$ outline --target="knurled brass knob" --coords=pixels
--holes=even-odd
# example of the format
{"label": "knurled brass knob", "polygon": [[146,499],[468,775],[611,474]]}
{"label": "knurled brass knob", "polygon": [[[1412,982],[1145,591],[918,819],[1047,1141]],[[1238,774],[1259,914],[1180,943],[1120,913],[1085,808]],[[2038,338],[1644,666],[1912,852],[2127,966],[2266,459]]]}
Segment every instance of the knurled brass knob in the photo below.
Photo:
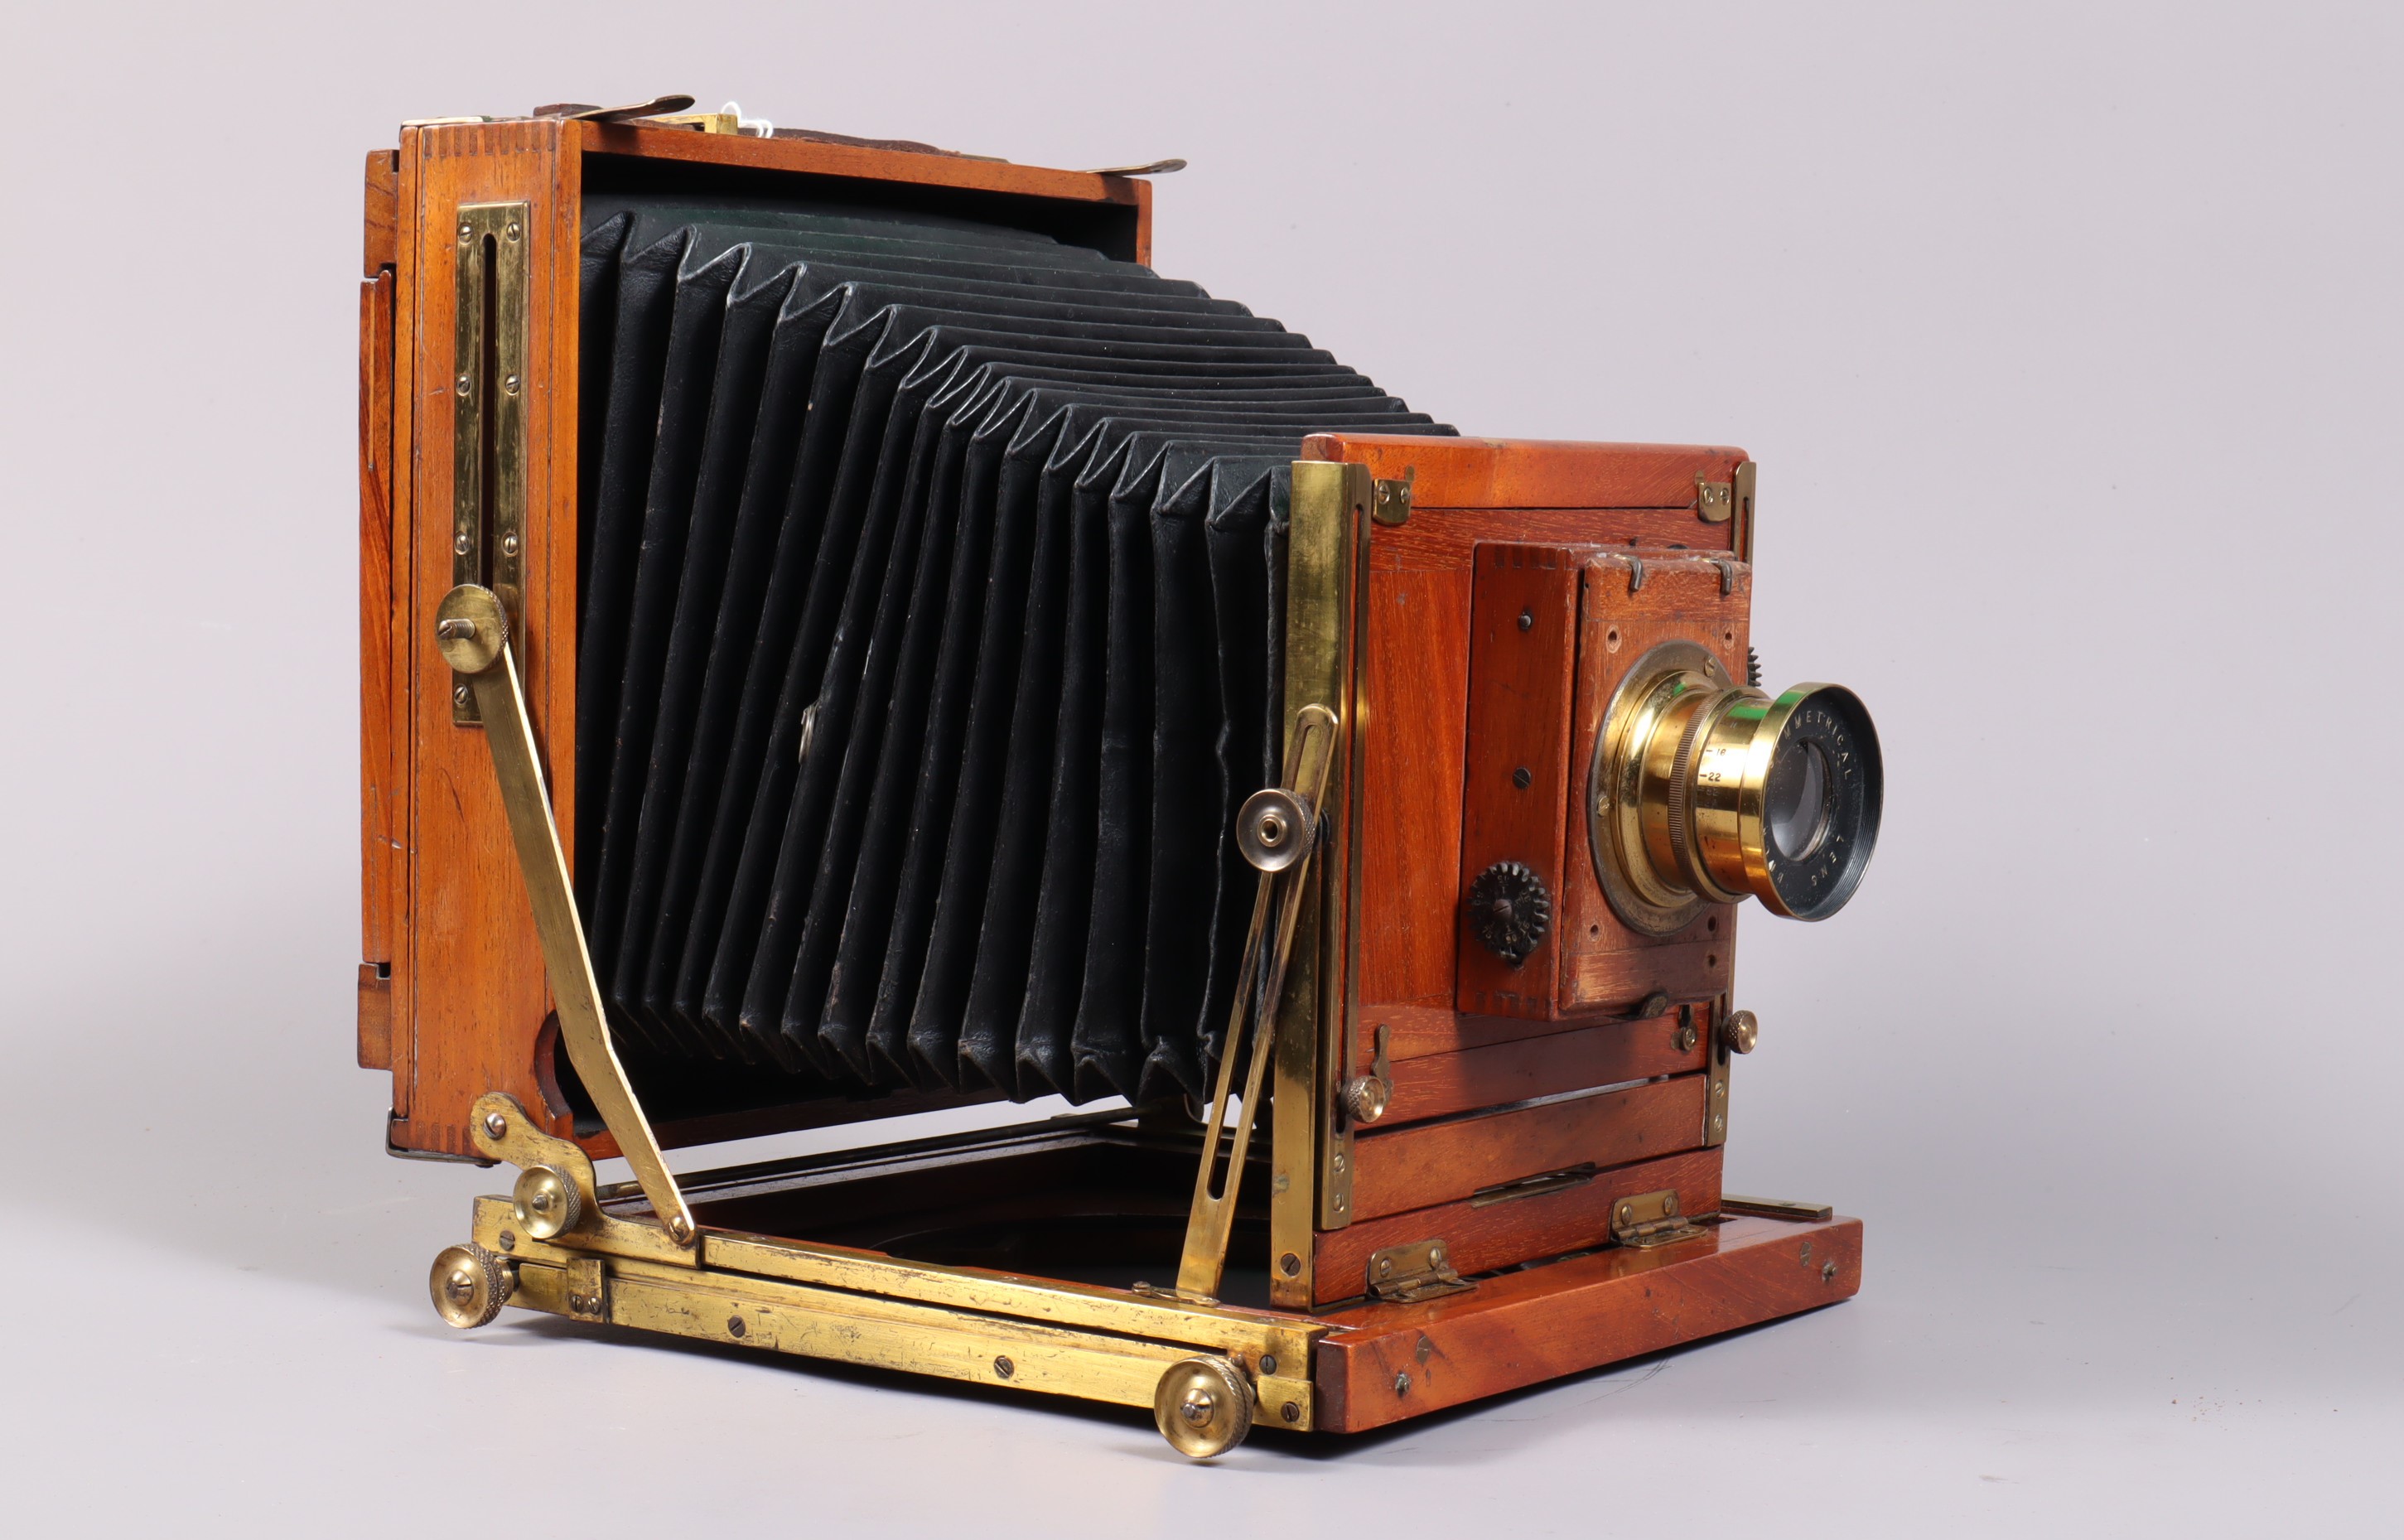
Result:
{"label": "knurled brass knob", "polygon": [[429,1292],[438,1313],[448,1323],[462,1330],[481,1326],[496,1319],[510,1290],[510,1276],[502,1261],[482,1246],[471,1242],[447,1248],[437,1256],[429,1276]]}
{"label": "knurled brass knob", "polygon": [[1254,1402],[1251,1382],[1234,1364],[1216,1356],[1197,1356],[1171,1365],[1159,1381],[1154,1397],[1155,1423],[1163,1435],[1178,1451],[1198,1460],[1221,1454],[1243,1441],[1253,1421]]}
{"label": "knurled brass knob", "polygon": [[524,1170],[516,1181],[512,1194],[512,1213],[519,1226],[534,1239],[547,1240],[574,1228],[581,1217],[581,1195],[573,1178],[557,1167],[538,1164]]}
{"label": "knurled brass knob", "polygon": [[1729,1015],[1721,1025],[1721,1040],[1729,1052],[1740,1055],[1751,1053],[1758,1043],[1758,1023],[1755,1015],[1749,1010],[1740,1010]]}

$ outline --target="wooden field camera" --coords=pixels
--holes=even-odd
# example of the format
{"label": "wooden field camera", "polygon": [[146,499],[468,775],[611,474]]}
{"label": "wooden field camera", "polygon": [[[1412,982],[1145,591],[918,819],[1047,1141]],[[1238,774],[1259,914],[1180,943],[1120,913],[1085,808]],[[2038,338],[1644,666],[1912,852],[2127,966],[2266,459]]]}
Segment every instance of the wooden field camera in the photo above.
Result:
{"label": "wooden field camera", "polygon": [[[671,1174],[662,1150],[1040,1094],[1040,1078],[793,1042],[737,1042],[678,1059],[671,1022],[620,1007],[618,945],[591,936],[594,748],[622,727],[580,720],[580,623],[594,626],[602,435],[634,341],[604,332],[594,287],[601,204],[800,231],[908,273],[943,266],[906,252],[975,241],[1097,287],[1149,295],[1151,184],[822,134],[755,134],[664,103],[413,124],[369,161],[361,331],[363,948],[358,1059],[392,1074],[391,1152],[519,1167],[512,1195],[478,1200],[469,1240],[438,1258],[430,1284],[444,1319],[472,1327],[509,1305],[722,1342],[1144,1407],[1185,1453],[1215,1455],[1252,1427],[1355,1432],[1849,1297],[1859,1286],[1860,1225],[1820,1207],[1723,1193],[1731,1067],[1757,1029],[1731,1001],[1738,903],[1817,919],[1846,902],[1875,843],[1881,782],[1875,734],[1857,699],[1832,686],[1762,693],[1749,665],[1755,467],[1737,449],[1487,441],[1347,405],[1253,488],[1269,501],[1269,770],[1195,804],[1224,924],[1209,931],[1210,1008],[1183,1073],[1094,1071],[1075,1099],[1124,1084],[1129,1101],[1033,1124],[694,1174]],[[1155,841],[1188,832],[1167,791],[1181,739],[1163,660],[1148,699]],[[1178,569],[1164,546],[1139,567],[1164,649],[1187,645],[1167,617]],[[1202,324],[1278,330],[1187,286],[1162,302]],[[832,731],[814,705],[799,719],[801,777]],[[635,1180],[600,1185],[593,1162],[615,1155]],[[837,796],[823,848],[854,838]],[[910,737],[912,774],[943,749]],[[1093,936],[1123,917],[1096,900]],[[1134,667],[1115,641],[1097,668]]]}

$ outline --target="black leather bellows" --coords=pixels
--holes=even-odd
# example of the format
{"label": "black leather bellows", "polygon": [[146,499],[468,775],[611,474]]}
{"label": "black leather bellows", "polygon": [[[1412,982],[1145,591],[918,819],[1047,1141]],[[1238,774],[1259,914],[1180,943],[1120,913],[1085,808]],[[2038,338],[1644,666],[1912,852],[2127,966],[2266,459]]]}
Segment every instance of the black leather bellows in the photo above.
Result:
{"label": "black leather bellows", "polygon": [[716,1065],[838,1095],[904,1085],[999,1088],[1011,1097],[1200,1094],[1226,1015],[1255,879],[1229,838],[1235,807],[1275,774],[1286,483],[1303,435],[1324,428],[1448,433],[1272,321],[1140,267],[1031,233],[963,221],[821,205],[593,198],[582,264],[581,602],[576,749],[579,896],[614,1030],[633,1061]]}

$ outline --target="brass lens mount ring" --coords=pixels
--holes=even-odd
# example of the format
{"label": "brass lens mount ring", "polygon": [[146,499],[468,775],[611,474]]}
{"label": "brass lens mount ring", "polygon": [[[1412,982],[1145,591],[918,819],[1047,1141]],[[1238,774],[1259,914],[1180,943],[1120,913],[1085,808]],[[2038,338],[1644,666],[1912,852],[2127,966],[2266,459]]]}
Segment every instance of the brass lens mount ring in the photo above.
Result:
{"label": "brass lens mount ring", "polygon": [[[1639,933],[1658,936],[1674,933],[1695,921],[1711,902],[1684,876],[1676,861],[1658,862],[1652,848],[1675,846],[1668,788],[1677,781],[1678,754],[1715,701],[1738,687],[1718,657],[1698,643],[1673,639],[1655,646],[1631,665],[1609,700],[1590,769],[1587,797],[1589,848],[1600,883],[1615,914]],[[1657,830],[1648,840],[1648,822]]]}
{"label": "brass lens mount ring", "polygon": [[1630,665],[1606,707],[1588,778],[1588,834],[1597,877],[1618,917],[1640,933],[1666,937],[1694,922],[1706,905],[1735,903],[1754,896],[1774,915],[1808,919],[1825,918],[1850,901],[1875,845],[1882,802],[1882,765],[1875,729],[1859,697],[1838,686],[1807,682],[1776,696],[1734,681],[1722,661],[1697,643],[1676,639],[1656,645]]}

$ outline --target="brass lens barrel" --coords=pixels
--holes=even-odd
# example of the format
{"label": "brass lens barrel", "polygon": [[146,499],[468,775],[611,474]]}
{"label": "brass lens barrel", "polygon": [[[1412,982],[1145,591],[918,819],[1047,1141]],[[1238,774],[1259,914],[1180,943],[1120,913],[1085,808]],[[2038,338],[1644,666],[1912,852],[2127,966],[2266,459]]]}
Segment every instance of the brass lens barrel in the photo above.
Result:
{"label": "brass lens barrel", "polygon": [[1693,922],[1705,906],[1757,898],[1775,914],[1811,920],[1832,915],[1852,896],[1875,843],[1882,802],[1882,767],[1874,726],[1858,697],[1838,686],[1805,683],[1776,696],[1733,681],[1713,654],[1692,643],[1670,642],[1651,650],[1631,667],[1608,707],[1589,777],[1589,836],[1597,873],[1616,914],[1641,932],[1666,936]]}

